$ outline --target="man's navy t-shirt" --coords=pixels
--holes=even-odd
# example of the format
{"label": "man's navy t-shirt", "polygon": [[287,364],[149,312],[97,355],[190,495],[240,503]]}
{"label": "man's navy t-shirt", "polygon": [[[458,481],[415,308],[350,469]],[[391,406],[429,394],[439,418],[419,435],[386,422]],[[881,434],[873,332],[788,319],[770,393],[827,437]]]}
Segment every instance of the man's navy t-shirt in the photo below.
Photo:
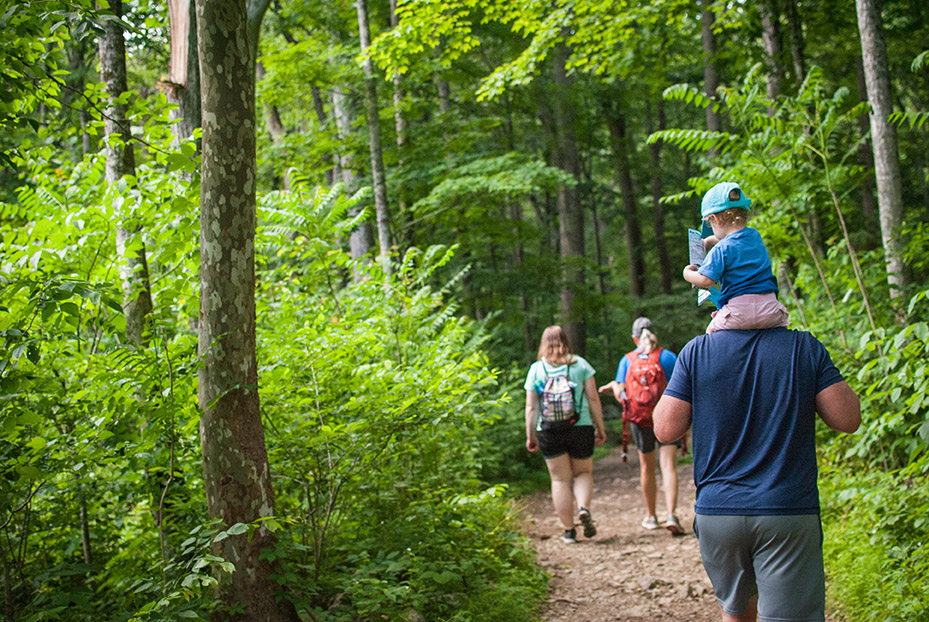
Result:
{"label": "man's navy t-shirt", "polygon": [[695,509],[698,514],[741,515],[809,514],[819,512],[815,447],[815,398],[820,391],[843,379],[823,345],[811,333],[777,328],[768,330],[746,331],[724,330],[696,337],[683,348],[665,394],[692,404],[694,477],[697,490]]}

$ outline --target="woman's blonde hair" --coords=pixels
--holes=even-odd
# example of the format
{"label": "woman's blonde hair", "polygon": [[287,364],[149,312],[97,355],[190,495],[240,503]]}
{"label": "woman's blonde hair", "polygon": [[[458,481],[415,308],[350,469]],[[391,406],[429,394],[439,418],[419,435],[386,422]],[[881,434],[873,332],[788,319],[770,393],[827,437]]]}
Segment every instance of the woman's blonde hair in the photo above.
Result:
{"label": "woman's blonde hair", "polygon": [[643,353],[648,354],[657,346],[657,336],[647,328],[643,328],[638,340],[638,345],[642,348]]}
{"label": "woman's blonde hair", "polygon": [[637,340],[638,346],[642,349],[643,353],[648,354],[657,346],[657,336],[651,332],[652,324],[649,318],[643,317],[639,317],[634,321],[632,329],[632,334]]}
{"label": "woman's blonde hair", "polygon": [[563,329],[560,326],[554,325],[545,328],[542,335],[538,353],[537,360],[541,360],[544,357],[547,362],[553,365],[559,365],[573,362],[575,357],[573,356],[567,336]]}

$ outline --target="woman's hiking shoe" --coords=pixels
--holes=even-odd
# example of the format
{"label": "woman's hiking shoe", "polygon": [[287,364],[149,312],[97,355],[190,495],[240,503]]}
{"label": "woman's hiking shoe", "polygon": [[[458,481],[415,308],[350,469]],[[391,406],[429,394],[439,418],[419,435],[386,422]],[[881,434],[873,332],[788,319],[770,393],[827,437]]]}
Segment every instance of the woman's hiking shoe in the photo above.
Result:
{"label": "woman's hiking shoe", "polygon": [[579,517],[583,527],[583,533],[586,538],[591,538],[595,536],[597,532],[597,530],[589,511],[585,508],[581,508],[579,511]]}
{"label": "woman's hiking shoe", "polygon": [[562,541],[568,544],[572,544],[576,543],[576,530],[572,528],[564,531],[563,535],[561,537]]}
{"label": "woman's hiking shoe", "polygon": [[641,524],[643,528],[651,530],[659,528],[659,525],[656,516],[648,516],[643,519]]}
{"label": "woman's hiking shoe", "polygon": [[669,514],[667,519],[662,526],[669,531],[672,535],[676,536],[684,534],[684,530],[681,525],[677,517],[672,514]]}

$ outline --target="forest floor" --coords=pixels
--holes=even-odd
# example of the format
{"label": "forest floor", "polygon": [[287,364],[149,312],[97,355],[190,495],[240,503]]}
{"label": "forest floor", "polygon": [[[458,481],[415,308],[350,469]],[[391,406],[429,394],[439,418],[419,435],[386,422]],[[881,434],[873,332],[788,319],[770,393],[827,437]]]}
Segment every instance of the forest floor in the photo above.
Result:
{"label": "forest floor", "polygon": [[[697,541],[692,531],[694,492],[691,464],[682,464],[678,466],[679,494],[677,514],[685,530],[685,535],[673,536],[665,529],[646,530],[639,525],[646,512],[640,491],[637,452],[630,446],[628,462],[621,462],[621,448],[614,448],[609,455],[597,461],[594,468],[595,488],[591,511],[599,533],[592,539],[583,538],[579,524],[577,544],[565,544],[559,539],[563,530],[554,512],[549,492],[545,490],[526,496],[524,516],[526,533],[533,541],[541,567],[551,575],[548,599],[542,608],[542,621],[547,622],[584,622],[666,620],[693,622],[717,622],[721,616],[711,585],[702,567]],[[659,518],[666,514],[659,474],[658,507]]]}

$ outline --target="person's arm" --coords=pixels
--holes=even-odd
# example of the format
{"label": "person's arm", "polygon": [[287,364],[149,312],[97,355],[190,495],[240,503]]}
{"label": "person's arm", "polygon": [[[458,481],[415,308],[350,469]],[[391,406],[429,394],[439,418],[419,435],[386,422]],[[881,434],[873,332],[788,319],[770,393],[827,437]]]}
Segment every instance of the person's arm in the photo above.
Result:
{"label": "person's arm", "polygon": [[662,395],[654,409],[652,416],[654,425],[654,433],[657,440],[663,443],[671,443],[683,437],[691,426],[692,418],[692,405],[688,402],[665,394]]}
{"label": "person's arm", "polygon": [[592,375],[584,383],[584,392],[587,399],[591,416],[595,430],[595,444],[599,446],[603,444],[606,440],[606,435],[602,413],[602,408],[596,384]]}
{"label": "person's arm", "polygon": [[597,389],[601,393],[605,393],[611,391],[618,402],[622,401],[622,396],[625,387],[625,383],[620,383],[614,380],[609,383],[601,386]]}
{"label": "person's arm", "polygon": [[848,384],[844,380],[833,384],[817,393],[815,400],[816,410],[820,417],[829,428],[839,432],[852,433],[857,430],[861,422],[860,401],[858,397]]}
{"label": "person's arm", "polygon": [[688,282],[697,287],[708,289],[715,285],[715,281],[703,275],[698,272],[698,266],[695,264],[690,264],[683,269],[683,278]]}
{"label": "person's arm", "polygon": [[526,393],[525,418],[526,426],[526,446],[529,452],[535,452],[538,448],[538,442],[536,428],[536,418],[540,408],[539,396],[535,391],[527,390]]}

